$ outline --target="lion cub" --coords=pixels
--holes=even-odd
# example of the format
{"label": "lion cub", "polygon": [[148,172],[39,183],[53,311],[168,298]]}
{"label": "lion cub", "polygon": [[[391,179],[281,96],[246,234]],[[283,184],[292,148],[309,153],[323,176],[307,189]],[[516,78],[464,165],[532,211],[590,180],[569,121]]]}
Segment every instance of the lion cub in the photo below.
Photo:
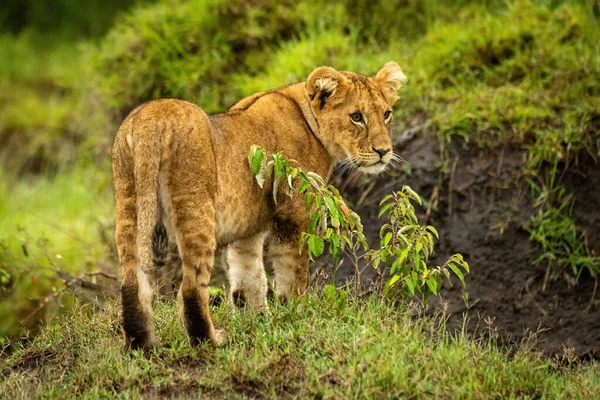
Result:
{"label": "lion cub", "polygon": [[335,164],[346,160],[367,173],[380,173],[392,159],[392,107],[398,98],[397,91],[407,79],[396,62],[389,62],[373,77],[322,67],[315,69],[304,82],[257,94],[242,100],[225,113],[209,116],[193,103],[173,99],[155,100],[140,106],[130,113],[117,132],[112,153],[112,161],[116,207],[116,242],[123,273],[121,289],[123,323],[128,345],[145,348],[160,346],[155,330],[152,306],[153,292],[148,278],[153,269],[153,233],[160,227],[181,259],[183,276],[178,295],[186,328],[193,343],[208,339],[220,342],[210,317],[208,287],[216,251],[227,246],[231,292],[244,297],[248,305],[260,308],[266,307],[267,281],[263,266],[263,241],[268,237],[270,257],[273,261],[277,297],[287,299],[301,295],[306,291],[308,276],[308,251],[298,252],[299,235],[309,224],[303,198],[282,196],[275,206],[269,185],[262,189],[257,185],[247,162],[247,153],[254,143],[269,152],[281,151],[287,157],[295,159],[303,170],[316,172],[327,180]]}

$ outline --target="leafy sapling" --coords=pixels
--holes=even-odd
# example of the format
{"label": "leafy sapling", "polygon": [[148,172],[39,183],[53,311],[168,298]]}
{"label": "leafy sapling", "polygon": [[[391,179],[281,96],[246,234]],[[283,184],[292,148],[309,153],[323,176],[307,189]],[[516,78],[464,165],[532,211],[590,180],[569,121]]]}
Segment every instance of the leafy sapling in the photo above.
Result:
{"label": "leafy sapling", "polygon": [[380,270],[383,265],[390,276],[385,286],[387,293],[404,296],[420,293],[426,301],[429,295],[439,295],[443,276],[450,280],[451,273],[457,276],[464,285],[464,271],[469,272],[469,266],[460,254],[453,255],[441,266],[429,269],[427,262],[434,249],[435,239],[440,238],[434,226],[420,226],[411,200],[421,204],[421,199],[410,187],[404,186],[401,191],[389,194],[381,200],[379,218],[387,214],[387,220],[380,228],[380,249],[370,249],[365,236],[359,216],[348,207],[336,188],[326,183],[318,174],[302,171],[294,160],[288,160],[280,153],[271,154],[271,160],[267,161],[268,156],[259,146],[252,146],[248,158],[251,169],[260,187],[273,180],[272,193],[276,204],[281,190],[289,196],[293,196],[295,192],[306,197],[306,209],[309,215],[310,221],[307,231],[302,233],[299,242],[299,252],[307,247],[312,256],[319,256],[324,253],[327,243],[331,254],[336,260],[344,252],[355,265],[356,281],[360,281],[359,263]]}
{"label": "leafy sapling", "polygon": [[379,218],[387,214],[387,221],[380,227],[380,247],[376,250],[370,250],[366,253],[366,257],[374,268],[379,269],[381,265],[385,265],[391,276],[385,287],[390,291],[400,291],[410,296],[420,292],[426,299],[429,294],[438,295],[441,288],[443,275],[450,281],[451,273],[457,276],[464,286],[464,274],[462,270],[469,272],[469,266],[460,254],[453,255],[441,266],[430,269],[427,265],[429,257],[434,251],[435,240],[440,238],[437,230],[432,226],[423,226],[419,224],[411,200],[421,205],[421,197],[408,186],[403,186],[402,190],[387,195],[381,200],[380,205]]}

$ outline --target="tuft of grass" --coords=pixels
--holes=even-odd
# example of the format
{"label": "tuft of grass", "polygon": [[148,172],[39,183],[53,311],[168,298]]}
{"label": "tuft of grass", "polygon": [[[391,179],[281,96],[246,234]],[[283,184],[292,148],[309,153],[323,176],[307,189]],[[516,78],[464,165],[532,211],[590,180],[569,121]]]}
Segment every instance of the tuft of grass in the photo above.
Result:
{"label": "tuft of grass", "polygon": [[592,255],[587,245],[587,234],[579,230],[570,215],[574,200],[569,196],[565,196],[561,194],[556,202],[557,206],[552,206],[541,209],[531,219],[529,230],[531,240],[537,242],[543,248],[543,254],[536,259],[536,265],[546,260],[547,268],[547,278],[551,275],[555,280],[565,273],[575,278],[576,283],[579,279],[582,273],[587,272],[590,276],[595,278],[600,272],[600,256]]}
{"label": "tuft of grass", "polygon": [[248,311],[234,312],[225,301],[212,310],[217,327],[228,329],[231,341],[221,349],[205,344],[196,348],[190,347],[174,306],[158,302],[156,309],[159,334],[165,346],[159,350],[148,353],[124,350],[116,302],[109,302],[104,310],[94,312],[83,306],[59,319],[31,342],[18,348],[3,364],[0,391],[9,398],[37,397],[58,398],[77,396],[130,398],[149,397],[194,397],[198,396],[240,398],[254,397],[267,398],[291,397],[312,398],[396,398],[419,397],[466,398],[592,398],[600,389],[600,375],[595,364],[561,367],[525,346],[508,356],[490,339],[471,340],[460,334],[452,337],[444,331],[442,318],[415,319],[405,303],[399,309],[375,296],[354,300],[342,291],[327,296],[307,295],[300,300],[283,305],[273,303],[265,314]]}

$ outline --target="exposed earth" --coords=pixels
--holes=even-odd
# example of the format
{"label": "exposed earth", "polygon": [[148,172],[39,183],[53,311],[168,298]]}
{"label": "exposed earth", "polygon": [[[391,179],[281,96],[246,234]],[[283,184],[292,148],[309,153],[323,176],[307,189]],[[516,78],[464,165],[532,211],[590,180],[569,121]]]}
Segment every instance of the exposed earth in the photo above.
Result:
{"label": "exposed earth", "polygon": [[[534,262],[541,253],[537,245],[530,240],[526,227],[537,210],[533,208],[528,185],[521,173],[526,154],[518,147],[504,147],[493,150],[451,149],[446,157],[449,163],[446,168],[441,168],[440,146],[436,139],[419,137],[405,138],[395,148],[408,164],[403,169],[379,177],[369,184],[355,185],[358,175],[337,177],[335,183],[361,216],[367,236],[374,245],[378,240],[380,222],[377,217],[378,201],[386,194],[408,185],[426,200],[419,210],[420,222],[435,226],[441,235],[430,263],[440,265],[453,253],[462,253],[470,264],[471,273],[466,276],[466,289],[456,280],[451,287],[445,282],[440,298],[429,301],[433,313],[441,307],[450,315],[447,326],[450,330],[461,329],[466,319],[469,332],[493,331],[503,342],[514,343],[536,331],[536,346],[547,354],[563,354],[566,348],[572,348],[576,356],[586,359],[600,357],[600,309],[597,293],[593,307],[589,308],[594,292],[594,279],[584,273],[576,285],[569,276],[555,280],[550,277],[543,289],[547,269],[542,265],[534,266]],[[590,155],[581,154],[579,166],[571,166],[561,181],[576,197],[573,216],[578,226],[587,231],[591,252],[600,255],[600,166]],[[351,267],[336,273],[336,279],[353,274]]]}

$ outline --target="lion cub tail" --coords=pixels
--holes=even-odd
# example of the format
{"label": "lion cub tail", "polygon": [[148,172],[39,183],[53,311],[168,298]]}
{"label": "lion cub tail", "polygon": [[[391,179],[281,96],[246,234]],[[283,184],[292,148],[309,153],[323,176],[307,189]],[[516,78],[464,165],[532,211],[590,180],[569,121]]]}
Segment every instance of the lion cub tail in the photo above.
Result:
{"label": "lion cub tail", "polygon": [[159,221],[158,182],[160,163],[160,142],[147,137],[146,140],[142,140],[137,144],[134,171],[136,195],[137,223],[136,248],[137,247],[138,262],[143,271],[149,273],[153,269],[154,263],[153,236],[155,227]]}

